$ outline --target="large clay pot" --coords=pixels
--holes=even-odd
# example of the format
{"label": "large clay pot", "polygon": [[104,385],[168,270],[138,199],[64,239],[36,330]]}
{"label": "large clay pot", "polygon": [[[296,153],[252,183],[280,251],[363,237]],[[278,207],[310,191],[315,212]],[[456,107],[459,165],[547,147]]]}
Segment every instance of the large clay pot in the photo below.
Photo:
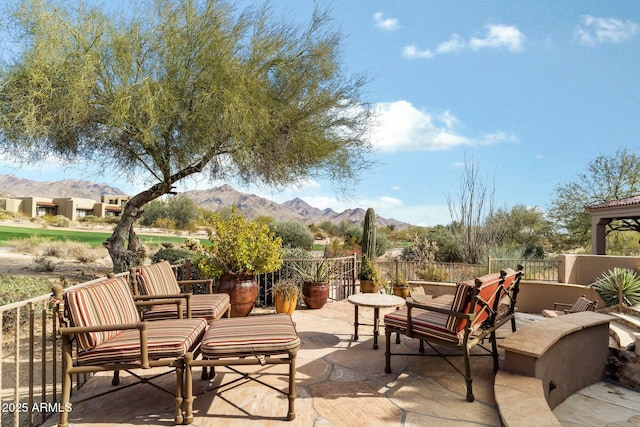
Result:
{"label": "large clay pot", "polygon": [[224,274],[218,279],[217,283],[216,292],[229,294],[231,306],[231,317],[244,317],[249,315],[253,308],[258,295],[258,286],[256,281],[254,275]]}
{"label": "large clay pot", "polygon": [[372,280],[365,280],[361,279],[360,282],[360,289],[362,293],[377,293],[378,291],[379,285],[377,284]]}
{"label": "large clay pot", "polygon": [[277,313],[286,313],[292,316],[296,308],[297,304],[298,297],[296,296],[289,298],[282,297],[279,293],[276,293],[274,298],[275,300],[275,308]]}
{"label": "large clay pot", "polygon": [[303,282],[302,290],[303,296],[304,301],[307,308],[314,309],[318,309],[322,308],[325,304],[328,298],[329,294],[329,287],[328,282]]}

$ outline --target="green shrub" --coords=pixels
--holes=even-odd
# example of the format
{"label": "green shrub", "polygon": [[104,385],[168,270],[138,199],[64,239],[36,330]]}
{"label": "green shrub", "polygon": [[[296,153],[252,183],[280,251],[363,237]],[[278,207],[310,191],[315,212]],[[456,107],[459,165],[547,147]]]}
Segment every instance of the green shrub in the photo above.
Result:
{"label": "green shrub", "polygon": [[285,247],[300,247],[308,250],[312,248],[314,241],[313,235],[306,225],[297,221],[278,221],[270,224],[269,227],[274,234],[282,239],[282,245]]}
{"label": "green shrub", "polygon": [[[640,278],[633,270],[621,268],[614,268],[603,275],[603,278],[593,286],[597,293],[604,300],[606,307],[617,305],[620,299],[620,290],[622,290],[622,301],[625,306],[635,306],[640,304]],[[622,284],[622,289],[619,288]]]}
{"label": "green shrub", "polygon": [[448,275],[447,270],[435,264],[428,264],[423,268],[416,270],[416,275],[422,280],[438,282],[446,282],[448,279]]}
{"label": "green shrub", "polygon": [[[47,278],[27,277],[0,276],[0,306],[26,300],[43,295],[50,294],[52,284]],[[3,326],[4,330],[8,330],[14,327],[15,323],[15,312],[11,310],[3,313]],[[28,314],[27,310],[21,310],[23,320],[26,321]]]}
{"label": "green shrub", "polygon": [[175,265],[183,264],[187,259],[194,262],[197,256],[197,252],[186,249],[178,248],[164,248],[159,250],[153,255],[151,259],[154,264],[162,260],[167,260],[170,264]]}

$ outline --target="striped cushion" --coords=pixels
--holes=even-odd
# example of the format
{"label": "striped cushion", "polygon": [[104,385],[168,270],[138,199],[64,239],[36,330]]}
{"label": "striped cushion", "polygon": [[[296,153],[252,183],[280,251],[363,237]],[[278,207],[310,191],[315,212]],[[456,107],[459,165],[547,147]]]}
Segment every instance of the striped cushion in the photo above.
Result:
{"label": "striped cushion", "polygon": [[573,305],[569,311],[572,312],[580,312],[585,311],[592,310],[594,306],[594,301],[589,300],[582,296],[578,298],[578,299]]}
{"label": "striped cushion", "polygon": [[[452,311],[459,312],[467,312],[471,301],[473,285],[473,281],[464,281],[457,284],[450,308]],[[466,319],[453,316],[449,316],[446,323],[446,329],[451,332],[458,332],[463,329],[466,323]]]}
{"label": "striped cushion", "polygon": [[[414,308],[412,310],[412,324],[413,332],[418,335],[432,337],[455,343],[459,343],[459,339],[457,335],[448,330],[446,326],[449,316],[445,314]],[[385,325],[396,329],[406,333],[408,309],[404,307],[396,310],[385,315],[384,320]]]}
{"label": "striped cushion", "polygon": [[150,295],[152,296],[159,295],[180,294],[181,290],[173,271],[168,261],[162,261],[154,264],[141,267],[139,271],[139,288],[141,295]]}
{"label": "striped cushion", "polygon": [[[126,276],[115,278],[68,289],[65,293],[69,312],[73,326],[83,327],[90,326],[125,324],[139,322],[140,318],[132,296]],[[99,345],[119,334],[121,331],[105,331],[103,332],[90,332],[77,334],[79,349],[88,349]]]}
{"label": "striped cushion", "polygon": [[[154,360],[165,358],[179,358],[192,349],[205,331],[207,323],[204,319],[185,319],[181,320],[164,320],[147,323],[147,330],[149,359]],[[78,357],[78,363],[82,365],[93,364],[102,364],[111,362],[120,363],[140,362],[140,339],[138,330],[127,330],[121,332],[110,340],[101,344],[90,350],[79,352]]]}
{"label": "striped cushion", "polygon": [[299,348],[300,340],[290,316],[284,313],[274,315],[254,316],[235,318],[224,318],[212,323],[203,339],[201,348],[203,358],[238,357],[252,355],[266,355],[284,353]]}
{"label": "striped cushion", "polygon": [[[230,298],[228,294],[224,293],[218,294],[204,294],[192,295],[190,299],[192,318],[203,318],[210,322],[223,316],[227,310],[230,303]],[[177,319],[177,306],[174,304],[164,304],[162,305],[154,305],[151,309],[146,311],[143,316],[144,320]],[[183,303],[183,317],[187,318],[187,310],[186,303]]]}

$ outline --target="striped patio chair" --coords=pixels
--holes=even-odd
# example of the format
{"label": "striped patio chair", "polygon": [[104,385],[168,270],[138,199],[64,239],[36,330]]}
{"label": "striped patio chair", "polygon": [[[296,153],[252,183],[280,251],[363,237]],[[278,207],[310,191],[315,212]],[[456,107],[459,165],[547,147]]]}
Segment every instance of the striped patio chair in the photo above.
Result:
{"label": "striped patio chair", "polygon": [[[64,289],[59,285],[53,285],[53,302],[60,326],[57,331],[62,337],[63,373],[61,407],[66,408],[70,403],[72,374],[124,370],[130,372],[134,369],[148,369],[156,367],[174,368],[176,375],[176,392],[160,389],[174,396],[176,403],[175,422],[180,424],[184,421],[182,409],[184,381],[184,357],[187,352],[199,353],[199,344],[207,326],[205,319],[177,319],[143,322],[130,290],[126,275],[101,279]],[[67,427],[70,413],[62,411],[60,415],[59,426]],[[181,298],[170,302],[179,306],[184,302]],[[106,392],[118,391],[119,386]]]}
{"label": "striped patio chair", "polygon": [[575,303],[571,304],[563,303],[554,303],[554,307],[553,310],[547,309],[542,310],[543,316],[550,318],[559,317],[557,316],[573,313],[587,311],[595,311],[598,303],[597,300],[589,300],[583,295],[577,299]]}

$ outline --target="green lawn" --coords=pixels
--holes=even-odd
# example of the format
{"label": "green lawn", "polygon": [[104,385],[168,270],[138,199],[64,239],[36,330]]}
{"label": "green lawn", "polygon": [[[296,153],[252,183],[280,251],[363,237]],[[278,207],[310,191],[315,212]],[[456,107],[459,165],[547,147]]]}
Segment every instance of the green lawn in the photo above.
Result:
{"label": "green lawn", "polygon": [[[28,238],[31,237],[40,237],[56,241],[69,241],[85,243],[93,247],[97,247],[102,246],[103,242],[112,234],[105,232],[58,230],[51,228],[34,228],[6,226],[0,225],[0,247],[8,241]],[[156,245],[164,242],[183,243],[186,237],[178,237],[138,234],[139,238],[147,245]]]}

